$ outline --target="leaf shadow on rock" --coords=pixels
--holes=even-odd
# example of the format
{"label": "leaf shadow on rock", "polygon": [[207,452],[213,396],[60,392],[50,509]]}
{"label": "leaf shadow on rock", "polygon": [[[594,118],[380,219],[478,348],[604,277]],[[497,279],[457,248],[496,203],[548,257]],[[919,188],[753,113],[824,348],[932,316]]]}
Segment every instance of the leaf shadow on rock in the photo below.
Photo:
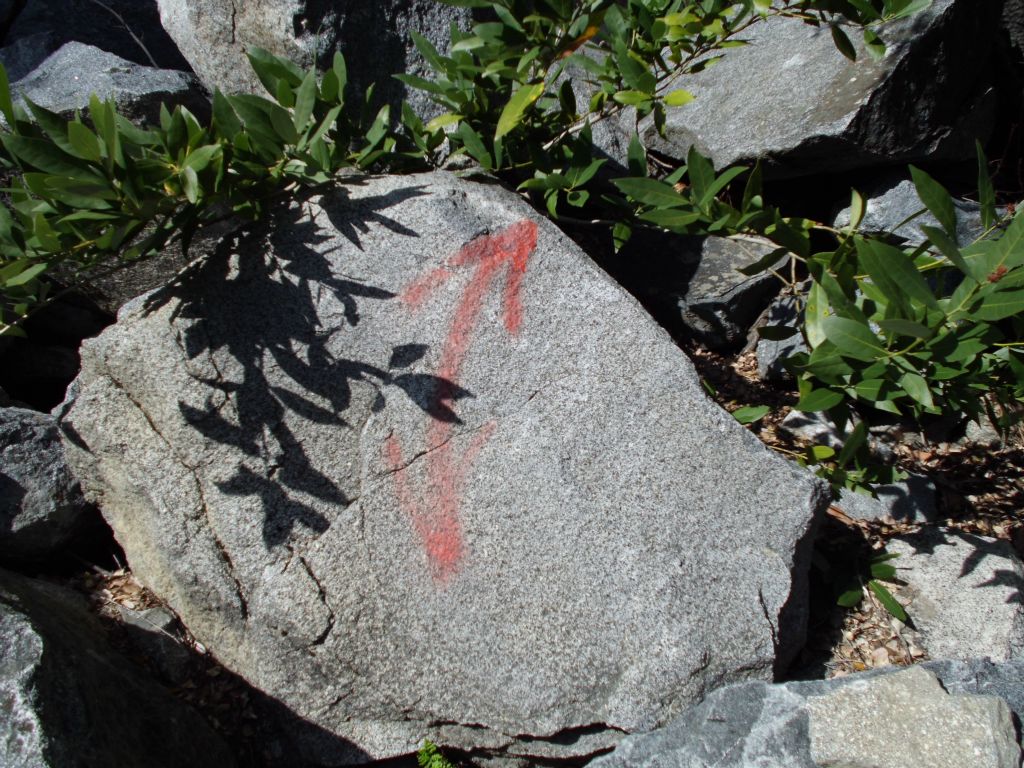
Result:
{"label": "leaf shadow on rock", "polygon": [[[971,548],[960,569],[959,578],[964,578],[979,568],[987,557],[992,556],[1004,560],[1011,554],[1012,549],[1008,542],[1001,540],[988,540],[983,537],[963,531],[936,532],[906,539],[914,548],[914,554],[934,554],[937,547],[952,544],[955,537]],[[989,578],[978,584],[974,588],[1003,587],[1012,590],[1004,602],[1024,605],[1024,578],[1014,570],[1002,568],[993,569]]]}
{"label": "leaf shadow on rock", "polygon": [[[404,370],[428,353],[427,345],[401,344],[393,348],[386,368],[368,361],[338,356],[332,338],[341,330],[361,324],[360,306],[365,302],[396,299],[394,292],[336,273],[324,245],[328,239],[301,204],[276,212],[268,223],[221,245],[213,256],[183,275],[174,285],[149,297],[146,308],[149,312],[175,298],[173,318],[182,352],[189,361],[206,356],[210,361],[231,359],[227,374],[216,365],[216,377],[194,377],[210,389],[202,408],[179,400],[178,408],[185,421],[205,438],[233,448],[264,468],[262,472],[240,463],[231,478],[215,483],[222,494],[259,497],[264,515],[262,535],[267,549],[290,542],[298,525],[315,534],[325,533],[331,522],[320,509],[299,499],[300,494],[331,507],[345,507],[354,501],[333,478],[319,470],[292,426],[299,419],[348,431],[362,428],[346,419],[356,385],[376,390],[370,410],[375,414],[386,408],[385,387],[394,387],[433,419],[460,424],[454,405],[473,393],[442,377]],[[323,202],[329,219],[339,232],[359,248],[358,233],[373,223],[407,237],[419,235],[379,212],[419,193],[408,189],[386,196],[364,199],[351,204],[334,194]],[[319,306],[327,295],[343,308],[336,327],[327,327]],[[221,413],[227,401],[235,407],[233,419]],[[367,226],[351,223],[356,217]]]}

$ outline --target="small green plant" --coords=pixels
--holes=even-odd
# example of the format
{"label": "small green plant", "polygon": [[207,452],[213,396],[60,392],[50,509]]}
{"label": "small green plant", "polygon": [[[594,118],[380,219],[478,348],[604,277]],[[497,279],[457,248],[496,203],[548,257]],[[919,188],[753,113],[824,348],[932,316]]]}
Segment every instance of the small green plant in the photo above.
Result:
{"label": "small green plant", "polygon": [[346,66],[340,53],[322,78],[255,47],[248,54],[253,68],[274,100],[252,95],[214,95],[211,120],[205,126],[185,108],[161,109],[159,126],[141,129],[118,114],[113,104],[93,97],[86,116],[77,115],[70,122],[25,98],[26,110],[13,103],[4,70],[0,66],[0,109],[8,128],[0,134],[0,166],[8,173],[10,205],[0,207],[0,334],[18,333],[21,320],[52,297],[48,275],[59,270],[61,282],[72,289],[87,274],[117,270],[157,253],[177,240],[185,249],[198,228],[228,215],[257,218],[272,199],[297,187],[331,183],[342,168],[402,169],[423,155],[415,142],[391,130],[388,106],[374,110],[372,88],[358,105],[346,103]]}
{"label": "small green plant", "polygon": [[863,600],[865,587],[871,591],[888,613],[905,624],[909,618],[905,608],[897,601],[890,591],[882,582],[886,581],[891,582],[896,579],[896,568],[889,562],[899,555],[880,553],[870,558],[860,571],[851,575],[841,590],[836,602],[842,607],[851,608],[857,606]]}
{"label": "small green plant", "polygon": [[429,740],[425,740],[422,747],[417,751],[417,761],[419,768],[456,768],[453,764],[444,757],[437,745]]}

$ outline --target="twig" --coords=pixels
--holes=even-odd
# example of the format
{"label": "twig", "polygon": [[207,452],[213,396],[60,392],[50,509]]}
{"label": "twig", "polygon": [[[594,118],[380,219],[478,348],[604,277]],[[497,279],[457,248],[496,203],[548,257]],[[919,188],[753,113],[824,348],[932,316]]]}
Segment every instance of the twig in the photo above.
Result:
{"label": "twig", "polygon": [[160,68],[158,64],[148,49],[123,18],[117,11],[99,0],[89,0],[96,5],[104,9],[114,16],[121,24],[132,38],[137,45],[142,49],[154,68]]}

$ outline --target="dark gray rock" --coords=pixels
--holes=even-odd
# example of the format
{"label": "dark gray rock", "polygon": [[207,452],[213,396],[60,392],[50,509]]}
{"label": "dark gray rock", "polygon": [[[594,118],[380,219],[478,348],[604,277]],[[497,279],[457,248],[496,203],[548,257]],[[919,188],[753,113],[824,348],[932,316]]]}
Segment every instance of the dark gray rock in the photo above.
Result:
{"label": "dark gray rock", "polygon": [[887,551],[901,556],[894,560],[900,580],[908,585],[900,594],[908,600],[907,609],[922,637],[924,647],[933,657],[962,659],[986,656],[996,661],[1020,657],[1024,648],[1024,567],[1009,542],[940,528],[926,530],[920,534],[895,538],[888,542]]}
{"label": "dark gray rock", "polygon": [[875,497],[843,488],[837,504],[850,518],[869,520],[889,520],[906,523],[921,523],[934,522],[938,515],[936,503],[936,487],[933,481],[924,476],[911,474],[903,481],[890,484],[875,486]]}
{"label": "dark gray rock", "polygon": [[60,47],[60,38],[52,32],[39,32],[16,39],[0,48],[0,61],[3,65],[7,73],[9,82],[14,82],[28,75],[48,57]]}
{"label": "dark gray rock", "polygon": [[[744,238],[723,238],[711,236],[703,239],[696,257],[696,267],[683,293],[677,297],[677,305],[684,326],[692,336],[711,349],[737,346],[745,339],[752,325],[781,287],[779,279],[767,272],[751,276],[744,275],[739,270],[755,262],[775,249],[774,244],[759,240]],[[787,257],[782,257],[774,268],[779,271],[786,263]]]}
{"label": "dark gray rock", "polygon": [[346,59],[350,80],[359,94],[371,84],[377,83],[377,94],[394,103],[404,95],[419,113],[436,111],[422,91],[406,90],[390,75],[402,72],[424,76],[428,67],[412,43],[411,30],[420,33],[445,54],[448,49],[452,22],[468,29],[470,21],[469,9],[456,8],[428,0],[398,0],[333,3],[316,0],[248,0],[244,4],[225,0],[158,0],[162,23],[202,81],[211,91],[265,93],[243,52],[254,45],[291,60],[305,68],[316,60],[329,65],[334,50],[341,50]]}
{"label": "dark gray rock", "polygon": [[642,132],[648,146],[676,158],[685,158],[691,144],[721,167],[763,159],[766,173],[779,178],[921,159],[974,159],[974,138],[987,136],[993,115],[988,72],[1000,3],[979,4],[973,0],[936,0],[928,9],[880,30],[890,48],[884,59],[877,62],[862,50],[855,64],[836,51],[828,28],[814,28],[792,19],[775,19],[751,28],[748,47],[728,51],[720,63],[678,84],[696,95],[696,101],[668,112],[667,139],[660,138],[649,121]]}
{"label": "dark gray rock", "polygon": [[[783,381],[790,377],[784,366],[784,360],[799,352],[808,352],[803,336],[799,332],[785,339],[777,339],[759,338],[756,343],[756,354],[758,365],[758,376],[762,381],[776,382]],[[784,295],[779,297],[770,304],[765,315],[764,326],[783,326],[799,328],[803,317],[803,299],[790,295]]]}
{"label": "dark gray rock", "polygon": [[[873,234],[890,233],[910,246],[920,245],[925,239],[920,227],[926,225],[941,229],[939,222],[932,216],[918,196],[912,180],[895,177],[882,182],[865,196],[865,213],[859,227],[860,231]],[[956,238],[961,247],[968,245],[984,234],[979,205],[972,201],[954,199],[957,229]],[[849,225],[851,209],[847,206],[836,215],[833,225],[840,228]],[[904,222],[913,217],[909,223]]]}
{"label": "dark gray rock", "polygon": [[191,652],[184,642],[179,621],[172,611],[162,605],[140,610],[134,610],[118,603],[117,608],[130,643],[135,651],[147,659],[161,679],[172,685],[181,685],[188,677],[192,663]]}
{"label": "dark gray rock", "polygon": [[26,0],[11,23],[0,56],[4,56],[7,47],[14,45],[21,46],[27,41],[48,42],[37,49],[33,62],[31,49],[24,47],[25,62],[31,61],[30,71],[50,54],[68,42],[77,42],[96,47],[140,65],[165,69],[188,70],[188,64],[161,25],[156,0]]}
{"label": "dark gray rock", "polygon": [[185,765],[224,768],[236,764],[228,749],[203,719],[107,646],[101,626],[73,592],[0,570],[0,706],[5,714],[0,720],[0,763],[9,768],[76,768],[80,766],[149,766],[169,768]]}
{"label": "dark gray rock", "polygon": [[70,473],[56,422],[52,416],[34,411],[9,407],[0,409],[0,547],[5,558],[34,559],[50,554],[68,543],[86,520],[89,510],[78,484]]}
{"label": "dark gray rock", "polygon": [[230,668],[320,727],[352,741],[353,756],[380,758],[414,751],[421,740],[508,755],[580,756],[609,747],[627,731],[652,728],[724,681],[769,676],[796,650],[806,616],[805,578],[811,527],[827,502],[824,486],[773,454],[706,397],[691,363],[640,307],[552,225],[509,190],[437,175],[353,179],[328,194],[295,203],[262,228],[226,246],[178,285],[125,306],[117,325],[85,344],[80,389],[62,423],[77,473],[108,519],[138,576],[165,598],[193,634]]}
{"label": "dark gray rock", "polygon": [[758,766],[817,768],[822,765],[882,768],[912,766],[993,766],[1019,768],[1020,755],[1010,711],[1019,711],[1023,690],[1020,665],[974,661],[930,663],[909,669],[890,668],[831,680],[770,685],[762,682],[748,682],[720,688],[665,727],[646,734],[626,737],[611,754],[590,763],[595,768],[751,768]]}
{"label": "dark gray rock", "polygon": [[72,41],[43,61],[30,73],[12,85],[14,96],[26,96],[35,103],[69,118],[78,110],[87,110],[91,93],[105,99],[114,99],[120,113],[137,122],[154,124],[158,121],[160,104],[167,104],[169,108],[180,103],[201,115],[207,107],[206,102],[198,92],[194,77],[181,71],[161,70],[138,65],[94,47]]}
{"label": "dark gray rock", "polygon": [[1024,0],[1004,0],[1002,7],[1002,14],[1001,23],[1008,37],[1013,50],[1017,57],[1018,62],[1024,60]]}

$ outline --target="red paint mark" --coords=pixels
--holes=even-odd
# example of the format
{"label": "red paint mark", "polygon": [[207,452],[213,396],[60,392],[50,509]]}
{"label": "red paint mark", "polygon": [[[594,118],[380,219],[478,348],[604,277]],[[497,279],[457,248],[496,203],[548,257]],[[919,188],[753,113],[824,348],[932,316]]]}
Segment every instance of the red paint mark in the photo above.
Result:
{"label": "red paint mark", "polygon": [[[443,266],[429,272],[409,285],[401,294],[402,301],[415,311],[434,290],[456,274],[456,268],[472,265],[475,269],[456,308],[451,327],[443,347],[436,376],[442,379],[434,396],[436,405],[453,400],[453,390],[480,318],[484,300],[500,270],[507,265],[507,275],[503,293],[503,323],[508,333],[517,334],[522,324],[521,286],[529,258],[536,246],[537,228],[535,223],[525,220],[512,225],[499,233],[480,237],[467,244]],[[432,418],[426,433],[426,490],[419,499],[412,493],[404,470],[401,445],[393,434],[384,443],[384,459],[395,476],[397,502],[410,519],[428,557],[435,580],[443,583],[456,573],[464,556],[464,546],[459,513],[462,485],[476,457],[497,426],[492,421],[478,431],[461,456],[456,454],[452,438],[452,423]]]}

